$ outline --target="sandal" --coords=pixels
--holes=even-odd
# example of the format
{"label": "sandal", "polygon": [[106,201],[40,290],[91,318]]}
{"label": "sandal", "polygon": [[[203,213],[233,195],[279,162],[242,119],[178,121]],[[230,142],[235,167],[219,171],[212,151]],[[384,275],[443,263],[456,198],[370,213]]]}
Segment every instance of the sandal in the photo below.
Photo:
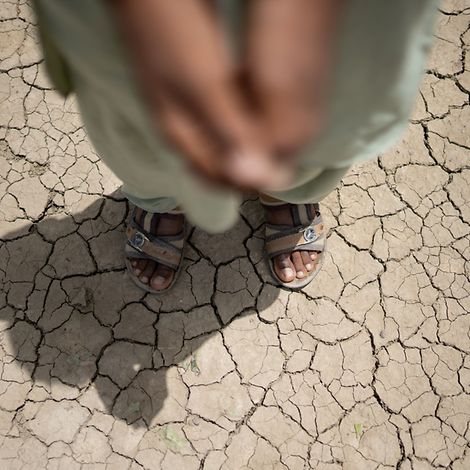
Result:
{"label": "sandal", "polygon": [[[125,247],[126,266],[129,274],[133,282],[142,289],[150,293],[159,295],[168,292],[174,285],[177,279],[182,266],[183,254],[186,236],[186,228],[184,223],[182,230],[177,235],[154,235],[150,233],[150,222],[149,218],[145,217],[144,228],[137,222],[136,215],[136,209],[134,208],[131,215],[131,218],[126,230],[127,241]],[[149,284],[143,283],[135,273],[130,259],[143,259],[152,260],[169,268],[175,271],[173,278],[169,286],[161,290],[152,289]],[[152,217],[155,215],[151,213],[147,213]],[[166,214],[158,214],[163,217]]]}
{"label": "sandal", "polygon": [[[291,211],[292,219],[295,225],[282,225],[266,223],[265,228],[265,247],[269,268],[272,276],[278,285],[291,289],[298,290],[309,284],[318,274],[323,264],[324,254],[326,250],[326,230],[319,209],[319,204],[288,204],[283,202],[275,204],[267,203],[261,200],[262,205],[268,210],[274,206],[284,206],[289,205]],[[307,274],[306,278],[294,280],[290,282],[285,282],[280,279],[276,273],[274,266],[274,258],[280,254],[291,253],[294,251],[315,251],[319,253],[314,263],[314,270]]]}

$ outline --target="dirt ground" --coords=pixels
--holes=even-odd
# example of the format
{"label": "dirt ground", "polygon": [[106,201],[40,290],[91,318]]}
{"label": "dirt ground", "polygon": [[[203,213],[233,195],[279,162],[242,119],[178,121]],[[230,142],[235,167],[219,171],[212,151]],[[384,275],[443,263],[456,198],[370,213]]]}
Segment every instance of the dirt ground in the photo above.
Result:
{"label": "dirt ground", "polygon": [[116,180],[100,161],[86,138],[73,98],[65,101],[51,89],[43,69],[32,13],[24,0],[3,0],[0,6],[0,280],[2,287],[0,295],[0,469],[150,469],[177,470],[340,469],[470,469],[470,36],[470,0],[443,2],[434,48],[405,140],[375,161],[355,167],[322,205],[330,230],[325,267],[315,282],[298,294],[273,287],[263,261],[263,216],[256,198],[245,200],[238,225],[227,234],[210,237],[197,229],[191,231],[183,274],[172,294],[156,298],[137,289],[126,275],[123,260],[123,229],[129,209]]}

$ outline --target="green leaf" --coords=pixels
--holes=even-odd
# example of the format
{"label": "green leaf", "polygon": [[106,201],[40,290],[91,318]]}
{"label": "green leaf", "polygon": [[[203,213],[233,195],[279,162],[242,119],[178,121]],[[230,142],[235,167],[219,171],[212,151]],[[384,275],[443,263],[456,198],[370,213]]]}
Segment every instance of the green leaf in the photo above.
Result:
{"label": "green leaf", "polygon": [[196,354],[191,358],[190,367],[191,371],[196,375],[200,375],[201,372],[198,366],[197,362],[197,358]]}
{"label": "green leaf", "polygon": [[129,404],[128,410],[130,413],[139,412],[140,410],[140,403],[138,402],[133,402]]}
{"label": "green leaf", "polygon": [[358,424],[354,424],[354,430],[357,438],[360,439],[360,438],[362,434],[363,428],[362,424],[356,423]]}
{"label": "green leaf", "polygon": [[185,445],[186,441],[183,437],[179,436],[171,427],[166,426],[162,429],[161,434],[168,447],[172,450],[176,451]]}

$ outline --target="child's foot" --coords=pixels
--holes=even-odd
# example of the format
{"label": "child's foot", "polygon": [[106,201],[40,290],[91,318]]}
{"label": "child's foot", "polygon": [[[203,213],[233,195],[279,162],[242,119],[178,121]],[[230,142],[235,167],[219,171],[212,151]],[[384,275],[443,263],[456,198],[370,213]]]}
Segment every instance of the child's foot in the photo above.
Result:
{"label": "child's foot", "polygon": [[[295,280],[301,280],[307,278],[316,268],[320,252],[315,250],[294,250],[288,251],[272,257],[273,268],[279,280],[285,283],[289,283]],[[266,216],[268,224],[275,226],[280,225],[280,226],[293,227],[307,224],[314,220],[319,214],[317,204],[305,204],[297,205],[287,203],[280,205],[263,205],[266,211]],[[299,211],[303,211],[303,215],[299,215]]]}
{"label": "child's foot", "polygon": [[[130,263],[129,267],[137,280],[155,291],[163,291],[169,288],[173,282],[181,257],[181,252],[177,253],[183,241],[184,219],[184,214],[162,213],[149,213],[140,208],[136,207],[133,215],[133,219],[128,228],[128,244],[126,248],[126,255]],[[161,237],[163,241],[150,240],[148,236]],[[142,234],[148,238],[148,242],[143,241]],[[171,240],[173,235],[176,240]]]}

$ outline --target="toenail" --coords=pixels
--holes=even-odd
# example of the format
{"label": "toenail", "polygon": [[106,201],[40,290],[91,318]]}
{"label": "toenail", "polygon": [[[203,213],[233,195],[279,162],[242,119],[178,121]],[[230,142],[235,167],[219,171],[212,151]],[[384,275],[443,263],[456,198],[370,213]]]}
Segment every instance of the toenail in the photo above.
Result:
{"label": "toenail", "polygon": [[309,263],[308,263],[305,265],[306,269],[310,271],[312,269],[312,265]]}
{"label": "toenail", "polygon": [[136,270],[134,271],[136,275],[138,275],[142,272],[141,269],[137,268],[138,269],[134,269]]}
{"label": "toenail", "polygon": [[148,277],[144,276],[141,278],[142,283],[143,282],[144,283],[148,283]]}
{"label": "toenail", "polygon": [[305,275],[303,271],[298,271],[297,273],[297,277],[302,278],[305,276]]}
{"label": "toenail", "polygon": [[161,276],[156,276],[153,280],[153,284],[156,285],[161,285],[165,283],[166,280],[167,279]]}
{"label": "toenail", "polygon": [[294,275],[294,273],[292,269],[290,268],[284,268],[282,271],[285,276],[289,277]]}

